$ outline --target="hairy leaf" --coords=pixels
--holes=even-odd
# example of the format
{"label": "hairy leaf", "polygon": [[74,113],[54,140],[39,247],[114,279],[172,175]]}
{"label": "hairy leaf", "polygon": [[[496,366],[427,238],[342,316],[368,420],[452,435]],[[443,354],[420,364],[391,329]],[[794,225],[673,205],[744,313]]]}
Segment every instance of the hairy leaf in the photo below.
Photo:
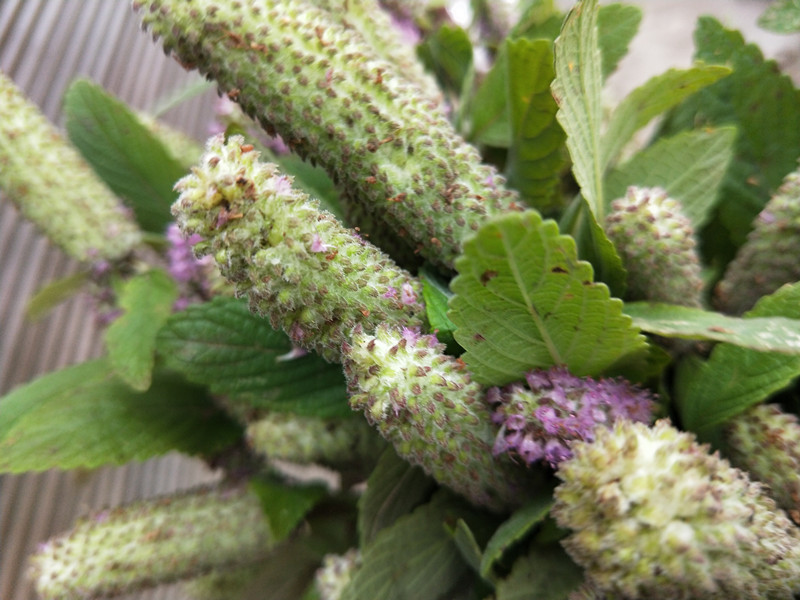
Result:
{"label": "hairy leaf", "polygon": [[583,580],[583,570],[575,564],[559,544],[553,544],[546,547],[532,547],[529,553],[516,561],[508,578],[497,585],[496,600],[566,600],[574,590],[580,586]]}
{"label": "hairy leaf", "polygon": [[464,245],[464,254],[455,262],[459,274],[450,285],[455,294],[450,303],[450,318],[457,326],[455,337],[466,351],[463,357],[475,379],[485,384],[500,385],[519,379],[529,370],[563,364],[577,375],[596,375],[627,354],[645,348],[645,341],[628,317],[622,314],[622,301],[610,297],[607,286],[593,283],[592,265],[577,259],[574,239],[560,234],[554,221],[544,221],[536,212],[507,214],[487,223]]}
{"label": "hairy leaf", "polygon": [[629,185],[642,187],[662,187],[672,197],[681,202],[684,213],[698,232],[708,220],[719,195],[719,188],[733,154],[736,132],[735,127],[722,127],[717,129],[706,129],[679,133],[671,137],[659,139],[656,143],[636,154],[628,161],[609,173],[606,179],[606,197],[611,201],[624,195]]}
{"label": "hairy leaf", "polygon": [[232,401],[246,402],[252,406],[292,412],[303,415],[325,417],[350,415],[341,367],[327,363],[314,354],[293,358],[291,342],[284,333],[274,330],[267,321],[251,313],[245,302],[230,298],[216,298],[212,302],[192,306],[170,318],[158,335],[158,350],[170,367],[182,373],[191,381],[208,385],[213,393],[228,396]]}
{"label": "hairy leaf", "polygon": [[[800,356],[771,352],[762,352],[728,343],[721,343],[715,347],[709,359],[703,362],[698,359],[686,360],[680,364],[677,372],[675,397],[684,426],[702,436],[709,436],[714,428],[785,387],[800,374]],[[762,298],[751,311],[745,314],[744,320],[781,317],[793,320],[800,319],[800,284],[785,285],[773,294]]]}
{"label": "hairy leaf", "polygon": [[170,207],[178,195],[172,190],[175,183],[186,171],[154,135],[142,124],[131,110],[97,85],[85,80],[78,80],[71,85],[64,96],[64,108],[67,119],[66,128],[70,139],[97,173],[115,193],[122,197],[133,210],[140,226],[147,231],[161,234],[171,220]]}
{"label": "hairy leaf", "polygon": [[570,11],[555,45],[555,67],[556,77],[552,85],[552,92],[559,107],[557,118],[567,135],[567,145],[573,164],[573,173],[584,196],[599,222],[604,222],[605,209],[602,186],[604,166],[601,161],[603,155],[601,139],[602,111],[602,58],[598,40],[598,11],[597,0],[582,0]]}
{"label": "hairy leaf", "polygon": [[42,471],[49,469],[92,468],[107,464],[118,465],[137,460],[142,460],[176,450],[189,454],[210,454],[225,448],[241,438],[241,429],[218,409],[202,388],[188,385],[173,374],[156,372],[149,390],[143,393],[135,392],[115,377],[108,360],[100,359],[48,374],[15,390],[1,400],[0,423],[0,472]]}
{"label": "hairy leaf", "polygon": [[509,185],[520,192],[523,199],[529,206],[541,210],[552,209],[556,195],[560,172],[564,163],[562,152],[565,134],[555,118],[557,107],[550,91],[550,86],[554,76],[552,43],[546,40],[521,39],[506,41],[504,54],[507,66],[506,80],[512,140],[508,155],[506,169]]}
{"label": "hairy leaf", "polygon": [[366,490],[359,500],[358,526],[360,537],[360,547],[364,547],[373,541],[376,535],[383,529],[390,526],[400,517],[410,512],[430,496],[437,485],[419,467],[411,465],[397,456],[393,448],[389,447],[384,452],[368,480]]}
{"label": "hairy leaf", "polygon": [[782,317],[762,317],[738,318],[696,308],[651,302],[630,302],[625,304],[624,312],[633,318],[634,325],[647,332],[657,334],[664,337],[719,341],[764,352],[775,352],[783,354],[800,354],[800,320]]}
{"label": "hairy leaf", "polygon": [[159,330],[171,314],[178,292],[175,282],[163,271],[155,269],[135,276],[123,283],[119,291],[118,304],[125,312],[111,324],[104,335],[110,361],[117,375],[135,390],[144,391],[149,387],[155,362],[156,338]]}
{"label": "hairy leaf", "polygon": [[613,163],[618,157],[623,148],[633,137],[634,133],[646,125],[656,116],[678,104],[690,95],[730,74],[730,68],[716,65],[699,65],[687,70],[671,69],[651,79],[631,92],[616,108],[612,114],[602,141],[602,153],[601,164],[604,169]]}
{"label": "hairy leaf", "polygon": [[620,4],[607,4],[600,7],[598,15],[598,40],[602,55],[602,74],[604,79],[616,70],[618,63],[627,53],[630,42],[636,34],[642,17],[642,10],[635,6]]}
{"label": "hairy leaf", "polygon": [[758,19],[758,24],[764,28],[779,33],[792,33],[800,31],[800,0],[774,0],[771,4]]}

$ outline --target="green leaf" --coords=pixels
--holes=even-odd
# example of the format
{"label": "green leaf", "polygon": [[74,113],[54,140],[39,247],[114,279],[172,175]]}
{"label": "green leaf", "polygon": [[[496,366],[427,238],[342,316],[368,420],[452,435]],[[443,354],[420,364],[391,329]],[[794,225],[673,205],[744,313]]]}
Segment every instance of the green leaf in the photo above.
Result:
{"label": "green leaf", "polygon": [[118,465],[159,455],[175,450],[189,454],[211,454],[232,444],[241,438],[242,430],[221,411],[203,389],[188,385],[173,374],[156,372],[148,392],[136,393],[115,377],[108,360],[100,359],[48,374],[15,390],[0,400],[0,472],[42,471],[49,469],[92,468],[107,464]]}
{"label": "green leaf", "polygon": [[[720,194],[726,201],[719,206],[719,215],[727,230],[731,244],[725,251],[730,255],[745,239],[753,220],[788,173],[795,169],[800,150],[800,91],[796,89],[790,78],[782,74],[774,61],[765,59],[756,44],[746,44],[740,32],[726,29],[712,17],[701,17],[694,35],[697,48],[694,58],[710,64],[725,64],[734,68],[731,75],[691,96],[673,111],[661,128],[661,133],[668,135],[684,130],[729,124],[736,126],[739,132],[734,157],[727,171]],[[731,256],[720,256],[725,261]]]}
{"label": "green leaf", "polygon": [[435,333],[439,341],[446,344],[449,350],[456,350],[453,334],[455,326],[447,315],[448,303],[453,294],[438,279],[434,274],[423,268],[419,274],[422,284],[427,317],[431,331]]}
{"label": "green leaf", "polygon": [[623,266],[622,261],[614,246],[596,219],[584,198],[579,197],[580,201],[577,229],[574,234],[579,257],[591,263],[594,268],[597,280],[606,284],[614,297],[623,297],[627,286],[627,273]]}
{"label": "green leaf", "polygon": [[427,599],[446,598],[449,592],[458,585],[468,570],[452,538],[445,528],[445,522],[455,522],[465,510],[461,504],[454,504],[446,494],[440,494],[430,503],[417,508],[413,513],[401,517],[390,527],[382,530],[376,537],[373,543],[362,549],[363,555],[362,566],[355,574],[341,596],[341,600],[405,600],[413,598]]}
{"label": "green leaf", "polygon": [[244,301],[219,297],[208,303],[191,306],[170,318],[159,333],[157,346],[167,365],[183,374],[191,381],[209,386],[213,393],[228,396],[232,401],[245,402],[255,407],[294,412],[300,415],[330,417],[350,415],[341,367],[327,363],[314,354],[291,359],[292,344],[284,333],[274,330],[267,321],[251,313]]}
{"label": "green leaf", "polygon": [[530,39],[545,39],[554,41],[560,32],[563,16],[552,0],[532,0],[528,5],[517,23],[509,34],[508,39],[523,37]]}
{"label": "green leaf", "polygon": [[625,304],[624,312],[632,317],[634,325],[644,331],[665,337],[726,342],[738,346],[764,352],[775,352],[786,354],[800,355],[800,320],[781,317],[762,317],[738,318],[700,309],[654,302],[630,302]]}
{"label": "green leaf", "polygon": [[[800,374],[800,356],[771,352],[761,352],[723,342],[715,347],[709,359],[705,363],[697,359],[683,361],[679,366],[676,377],[675,396],[683,425],[698,434],[701,438],[711,436],[714,428],[785,387]],[[762,298],[751,311],[745,314],[745,320],[769,317],[783,317],[787,319],[800,319],[800,284],[785,285],[773,294]]]}
{"label": "green leaf", "polygon": [[543,521],[548,514],[553,502],[552,496],[539,495],[514,512],[512,516],[499,527],[489,541],[483,554],[479,572],[484,577],[488,577],[495,565],[509,548],[520,541],[531,532],[534,527]]}
{"label": "green leaf", "polygon": [[506,214],[489,222],[464,244],[464,254],[455,262],[458,274],[450,286],[456,294],[450,303],[450,318],[458,326],[454,336],[467,352],[462,356],[476,380],[489,385],[500,385],[519,379],[530,369],[564,365],[576,375],[596,375],[628,353],[643,349],[646,343],[628,317],[622,314],[622,301],[610,297],[606,285],[592,283],[593,274],[591,264],[578,260],[574,240],[559,233],[555,221],[543,221],[537,212]]}
{"label": "green leaf", "polygon": [[43,318],[58,305],[80,292],[89,279],[89,274],[86,272],[79,272],[72,275],[55,280],[38,289],[34,296],[29,301],[26,308],[26,316],[31,321],[36,321]]}
{"label": "green leaf", "polygon": [[690,95],[730,74],[731,68],[713,65],[699,65],[687,70],[671,69],[660,75],[654,77],[641,86],[632,91],[616,108],[612,114],[602,141],[602,152],[601,165],[604,170],[615,161],[624,147],[638,130],[645,126],[656,116],[678,104]]}
{"label": "green leaf", "polygon": [[299,486],[289,486],[275,479],[264,476],[260,476],[251,480],[249,485],[261,502],[262,508],[267,518],[275,543],[282,541],[292,532],[303,518],[327,493],[326,487],[320,484]]}
{"label": "green leaf", "polygon": [[454,542],[465,562],[476,572],[479,570],[482,558],[482,553],[479,545],[473,533],[468,524],[464,520],[459,518],[456,522],[456,526],[451,532]]}
{"label": "green leaf", "polygon": [[521,39],[505,41],[506,78],[511,130],[511,141],[506,168],[509,186],[519,191],[524,201],[533,208],[545,210],[553,207],[564,161],[561,150],[566,136],[555,118],[558,108],[549,89],[554,76],[552,43],[546,40]]}
{"label": "green leaf", "polygon": [[368,480],[366,490],[359,500],[358,527],[360,535],[360,547],[364,547],[371,543],[380,531],[390,526],[400,517],[410,512],[430,496],[437,485],[419,467],[413,466],[399,458],[392,447],[387,447]]}
{"label": "green leaf", "polygon": [[516,561],[508,578],[497,584],[496,600],[566,600],[584,581],[583,571],[573,562],[560,545],[553,544],[546,547],[532,547],[528,554]]}
{"label": "green leaf", "polygon": [[135,390],[144,391],[149,387],[155,362],[156,337],[160,329],[172,313],[173,305],[178,295],[177,285],[164,271],[155,269],[135,276],[123,283],[118,294],[118,304],[125,312],[107,328],[105,339],[110,361],[117,375]]}
{"label": "green leaf", "polygon": [[598,15],[598,41],[602,55],[602,75],[604,79],[614,72],[620,60],[627,54],[629,44],[636,34],[642,17],[642,12],[640,8],[634,6],[622,4],[608,4],[600,7]]}
{"label": "green leaf", "polygon": [[148,232],[162,233],[171,220],[170,207],[177,195],[173,190],[174,183],[186,173],[157,138],[138,119],[130,109],[95,84],[85,80],[78,80],[69,87],[64,98],[67,131],[70,139],[97,173],[117,195],[121,196],[134,211],[139,225]]}
{"label": "green leaf", "polygon": [[684,132],[668,138],[661,138],[653,145],[639,152],[628,161],[609,173],[606,179],[606,196],[610,201],[623,196],[630,185],[643,187],[662,187],[672,197],[680,201],[685,214],[698,233],[711,216],[712,210],[719,196],[718,191],[733,153],[737,130],[733,127],[723,127],[716,129],[707,129]]}
{"label": "green leaf", "polygon": [[601,133],[602,117],[602,58],[598,40],[598,11],[597,0],[582,0],[569,12],[559,37],[555,42],[555,67],[556,77],[552,85],[552,92],[559,107],[557,118],[567,135],[566,144],[573,163],[573,174],[598,221],[603,223],[605,214],[602,185],[605,165],[601,163],[602,155]]}
{"label": "green leaf", "polygon": [[758,19],[759,26],[777,33],[792,33],[800,31],[800,0],[773,0],[773,2]]}
{"label": "green leaf", "polygon": [[468,109],[469,115],[469,128],[468,140],[475,144],[492,146],[502,148],[508,148],[511,144],[511,134],[510,115],[507,94],[497,92],[507,89],[507,61],[505,55],[507,51],[507,43],[503,43],[499,49],[497,58],[470,101]]}
{"label": "green leaf", "polygon": [[471,42],[467,33],[459,27],[454,25],[444,25],[430,35],[418,46],[417,51],[425,66],[434,73],[442,87],[459,95],[472,65],[473,51]]}

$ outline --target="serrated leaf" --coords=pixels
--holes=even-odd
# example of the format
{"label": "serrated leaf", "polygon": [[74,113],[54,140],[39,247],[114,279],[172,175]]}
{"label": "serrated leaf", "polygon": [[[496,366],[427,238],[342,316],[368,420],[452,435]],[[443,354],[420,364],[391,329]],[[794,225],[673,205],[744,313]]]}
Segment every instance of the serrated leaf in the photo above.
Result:
{"label": "serrated leaf", "polygon": [[267,519],[275,543],[282,541],[292,532],[303,518],[327,493],[326,487],[322,484],[298,486],[288,486],[284,483],[272,478],[261,476],[253,479],[249,482],[250,487],[260,500],[262,508]]}
{"label": "serrated leaf", "polygon": [[489,385],[500,385],[519,379],[530,369],[563,365],[577,375],[596,375],[627,354],[645,348],[645,341],[628,317],[622,314],[622,301],[610,297],[607,286],[593,283],[593,272],[590,264],[577,259],[574,239],[559,234],[556,222],[542,220],[537,212],[506,214],[489,222],[464,244],[464,254],[455,262],[458,274],[450,286],[456,294],[450,303],[450,318],[457,326],[455,338],[467,352],[462,357],[476,380]]}
{"label": "serrated leaf", "polygon": [[392,526],[381,531],[372,544],[362,549],[362,566],[353,576],[349,584],[342,593],[341,600],[406,600],[412,598],[428,599],[447,598],[450,591],[457,586],[468,570],[454,542],[444,527],[446,522],[455,522],[464,510],[463,505],[452,503],[446,495],[438,495],[433,501],[398,519]]}
{"label": "serrated leaf", "polygon": [[133,277],[122,284],[118,293],[118,306],[125,312],[109,326],[105,335],[105,340],[110,362],[118,376],[135,390],[144,391],[149,387],[155,362],[156,337],[160,329],[172,313],[173,305],[178,295],[177,285],[164,271],[154,269]]}
{"label": "serrated leaf", "polygon": [[484,551],[479,572],[484,577],[488,577],[495,565],[509,548],[520,541],[538,524],[546,517],[553,503],[552,496],[540,495],[514,512],[512,516],[499,527],[488,543]]}
{"label": "serrated leaf", "polygon": [[528,554],[516,561],[509,576],[497,584],[496,600],[566,600],[574,590],[583,583],[584,577],[582,569],[573,562],[560,545],[554,544],[547,547],[532,547]]}
{"label": "serrated leaf", "polygon": [[773,0],[772,4],[759,16],[758,23],[761,27],[777,33],[792,33],[800,31],[800,0]]}
{"label": "serrated leaf", "polygon": [[241,438],[242,430],[221,411],[203,389],[188,385],[173,374],[156,372],[148,392],[136,393],[115,377],[108,360],[100,359],[53,372],[15,390],[1,400],[0,423],[0,472],[42,471],[49,469],[92,468],[107,464],[119,465],[160,455],[175,450],[189,454],[210,454],[225,448]]}
{"label": "serrated leaf", "polygon": [[34,296],[29,300],[26,309],[26,317],[31,321],[36,321],[44,317],[59,304],[76,295],[83,287],[87,282],[90,275],[86,272],[80,272],[55,280],[38,289]]}
{"label": "serrated leaf", "polygon": [[602,57],[598,40],[598,9],[597,0],[582,0],[570,11],[555,44],[555,68],[556,76],[551,87],[553,95],[559,107],[557,118],[567,136],[566,144],[573,163],[573,174],[598,221],[603,223],[605,214],[602,183],[604,166],[601,162],[602,152],[601,136],[602,114]]}
{"label": "serrated leaf", "polygon": [[800,150],[800,90],[796,89],[790,78],[782,74],[774,61],[765,59],[756,44],[746,44],[739,31],[725,29],[718,21],[710,17],[700,17],[694,36],[696,47],[695,59],[711,64],[726,64],[734,68],[731,75],[690,97],[674,110],[661,128],[661,133],[667,135],[687,129],[728,124],[736,126],[739,132],[734,157],[726,173],[721,192],[726,202],[719,204],[719,217],[730,235],[730,246],[716,252],[726,252],[728,256],[719,256],[724,260],[744,241],[754,219],[780,184],[786,174],[795,169]]}
{"label": "serrated leaf", "polygon": [[565,135],[555,118],[558,108],[549,89],[554,76],[552,43],[547,40],[520,39],[505,41],[505,50],[507,94],[510,114],[511,141],[506,168],[509,186],[519,191],[526,204],[542,211],[553,207],[561,170],[564,164],[562,153]]}
{"label": "serrated leaf", "polygon": [[123,198],[133,210],[140,226],[147,231],[161,234],[171,220],[170,207],[177,196],[173,189],[175,183],[186,172],[155,136],[143,125],[129,108],[96,85],[86,80],[78,80],[69,87],[64,98],[64,109],[66,116],[66,127],[70,140],[98,174],[116,194]]}
{"label": "serrated leaf", "polygon": [[613,112],[602,140],[602,148],[601,165],[604,170],[618,158],[619,154],[636,132],[661,113],[676,105],[692,94],[730,74],[730,68],[716,65],[699,65],[686,70],[672,69],[652,78],[626,96]]}
{"label": "serrated leaf", "polygon": [[360,538],[360,547],[364,547],[371,543],[380,531],[390,526],[400,517],[410,512],[430,496],[437,484],[418,467],[411,465],[397,456],[393,448],[389,447],[383,453],[367,482],[367,489],[359,500],[358,526]]}
{"label": "serrated leaf", "polygon": [[167,365],[183,374],[191,381],[208,385],[213,393],[228,396],[232,401],[245,402],[255,407],[292,412],[301,415],[329,417],[350,415],[341,367],[327,363],[314,354],[291,359],[292,344],[284,333],[274,330],[267,321],[251,313],[245,302],[230,298],[217,298],[210,302],[192,306],[170,317],[159,333],[157,346]]}
{"label": "serrated leaf", "polygon": [[455,326],[447,315],[448,303],[453,294],[438,279],[434,274],[423,268],[419,274],[422,284],[423,297],[425,302],[426,314],[431,331],[435,333],[439,341],[447,345],[449,350],[456,350],[453,334]]}
{"label": "serrated leaf", "polygon": [[608,4],[600,7],[598,15],[598,41],[602,55],[602,75],[604,79],[614,72],[619,62],[627,53],[630,42],[636,34],[642,17],[642,12],[640,8],[634,6],[622,4]]}
{"label": "serrated leaf", "polygon": [[737,346],[765,352],[800,355],[800,320],[782,317],[762,317],[738,318],[696,308],[651,302],[630,302],[625,304],[624,312],[632,318],[635,326],[645,331],[665,337],[726,342]]}
{"label": "serrated leaf", "polygon": [[[711,435],[714,428],[785,387],[800,374],[800,356],[774,352],[761,352],[723,342],[715,347],[709,359],[703,363],[698,359],[681,362],[676,376],[675,397],[683,425],[702,437]],[[800,284],[785,285],[773,294],[762,298],[751,311],[745,314],[745,320],[769,317],[775,318],[800,319]]]}
{"label": "serrated leaf", "polygon": [[722,127],[718,129],[707,129],[683,132],[671,137],[659,139],[656,143],[634,155],[631,159],[610,172],[605,180],[606,196],[610,201],[623,196],[629,185],[636,185],[642,187],[662,187],[672,197],[680,201],[685,215],[690,219],[694,228],[698,233],[710,217],[717,199],[720,185],[732,156],[737,130],[733,127]]}
{"label": "serrated leaf", "polygon": [[444,25],[430,35],[418,46],[417,51],[423,63],[428,69],[434,73],[442,87],[460,95],[461,91],[472,64],[473,54],[472,44],[467,33],[460,27],[453,25]]}

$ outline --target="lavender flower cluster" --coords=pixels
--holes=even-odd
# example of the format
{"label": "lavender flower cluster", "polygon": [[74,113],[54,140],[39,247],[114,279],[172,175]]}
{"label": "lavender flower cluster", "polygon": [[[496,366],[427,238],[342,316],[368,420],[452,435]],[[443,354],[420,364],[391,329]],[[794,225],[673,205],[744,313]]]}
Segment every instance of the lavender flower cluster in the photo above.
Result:
{"label": "lavender flower cluster", "polygon": [[526,375],[527,388],[518,382],[502,388],[494,387],[488,391],[487,399],[493,407],[492,421],[501,426],[492,449],[495,456],[505,453],[521,458],[528,465],[544,460],[554,469],[563,461],[572,457],[571,444],[577,440],[593,442],[597,426],[611,426],[619,419],[650,423],[654,404],[650,392],[638,388],[623,380],[607,379],[596,380],[588,377],[575,376],[562,367],[554,367],[548,370],[535,370]]}

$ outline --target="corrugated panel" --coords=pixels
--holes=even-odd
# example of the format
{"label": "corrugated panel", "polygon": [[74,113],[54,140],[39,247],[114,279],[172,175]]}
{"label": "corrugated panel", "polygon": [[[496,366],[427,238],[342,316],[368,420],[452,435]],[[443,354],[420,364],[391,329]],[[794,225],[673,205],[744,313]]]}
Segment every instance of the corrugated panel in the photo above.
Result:
{"label": "corrugated panel", "polygon": [[[141,29],[127,2],[92,0],[73,2],[37,0],[0,0],[0,66],[54,122],[61,123],[61,97],[75,76],[88,76],[139,110],[151,108],[158,99],[195,81],[196,77],[165,57],[162,50]],[[192,486],[213,477],[199,462],[174,455],[122,468],[105,468],[90,472],[53,472],[0,477],[0,599],[5,600],[31,600],[36,597],[24,575],[26,557],[44,540],[69,528],[77,517],[92,508],[113,505]],[[37,233],[5,198],[0,197],[0,394],[43,373],[101,355],[102,349],[100,334],[86,297],[79,297],[60,306],[41,322],[30,324],[23,317],[27,301],[41,285],[74,272],[79,266]],[[214,99],[213,92],[186,103],[166,116],[166,121],[201,140],[205,137]],[[136,599],[163,600],[181,598],[178,587],[166,587],[150,593],[137,595]]]}

